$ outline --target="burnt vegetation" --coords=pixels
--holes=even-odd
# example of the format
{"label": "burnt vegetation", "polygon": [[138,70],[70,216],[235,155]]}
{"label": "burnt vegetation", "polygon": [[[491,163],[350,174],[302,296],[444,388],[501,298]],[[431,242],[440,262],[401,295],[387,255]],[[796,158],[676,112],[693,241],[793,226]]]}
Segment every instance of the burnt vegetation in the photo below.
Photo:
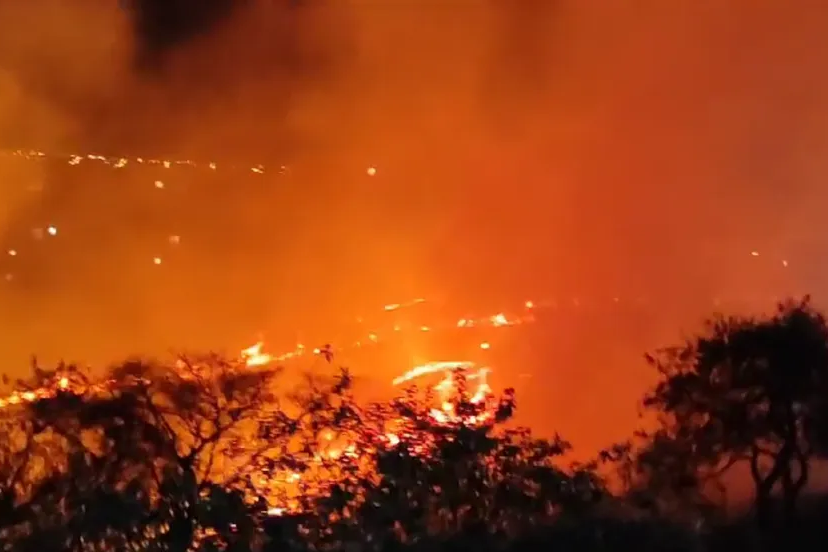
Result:
{"label": "burnt vegetation", "polygon": [[[6,399],[0,417],[0,549],[9,551],[120,550],[152,551],[389,550],[706,550],[807,548],[820,546],[828,513],[824,499],[809,487],[814,470],[828,450],[828,325],[807,299],[781,304],[772,314],[760,317],[713,316],[698,335],[645,357],[660,379],[643,397],[644,429],[601,452],[591,463],[573,464],[566,461],[569,444],[559,436],[544,440],[510,422],[517,403],[511,390],[483,402],[474,400],[461,373],[455,375],[456,396],[451,419],[435,419],[431,394],[413,389],[391,402],[365,404],[354,398],[350,373],[341,370],[326,378],[310,377],[298,388],[285,389],[278,369],[250,367],[212,354],[173,362],[131,361],[111,368],[101,380],[68,365],[51,370],[34,367],[30,380],[15,382],[17,400]],[[729,483],[740,477],[751,482],[753,491],[747,504],[733,504]]]}

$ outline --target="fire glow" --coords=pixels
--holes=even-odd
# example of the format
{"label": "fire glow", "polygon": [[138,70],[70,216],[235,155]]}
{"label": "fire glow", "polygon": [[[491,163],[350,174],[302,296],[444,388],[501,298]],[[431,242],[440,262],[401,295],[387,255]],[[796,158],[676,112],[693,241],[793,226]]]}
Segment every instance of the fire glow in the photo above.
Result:
{"label": "fire glow", "polygon": [[[444,361],[427,363],[413,368],[391,382],[394,387],[427,375],[442,374],[445,378],[434,388],[444,400],[452,388],[453,374],[459,371],[464,372],[466,380],[477,381],[477,388],[472,395],[472,399],[479,402],[490,390],[486,381],[489,368],[477,368],[474,363],[466,361]],[[315,348],[310,350],[300,343],[292,350],[279,353],[271,353],[267,351],[263,339],[241,350],[239,354],[240,361],[250,368],[264,367],[273,364],[298,359],[309,353],[316,355],[332,353],[331,348]],[[108,383],[103,382],[80,389],[66,378],[62,376],[57,385],[49,388],[21,391],[16,391],[0,399],[0,408],[28,403],[54,396],[58,391],[82,394],[103,391]],[[479,318],[462,318],[454,323],[442,324],[439,329],[469,329],[481,327],[502,328],[534,322],[531,312],[535,306],[534,302],[528,301],[523,305],[527,312],[522,315],[508,316],[502,312]],[[391,312],[403,310],[425,303],[426,299],[418,298],[410,301],[390,304],[383,306],[383,312]],[[383,335],[375,330],[366,335],[369,342],[376,343],[383,341]],[[484,341],[479,344],[480,350],[488,350],[492,347],[489,341]],[[432,331],[432,326],[417,326],[420,331]],[[437,416],[447,420],[451,417],[445,412]],[[394,324],[393,333],[399,333],[400,325]],[[352,345],[358,347],[362,344],[361,340]]]}
{"label": "fire glow", "polygon": [[[490,369],[470,361],[457,360],[433,362],[415,366],[391,381],[392,387],[406,386],[426,378],[436,378],[437,382],[430,380],[427,389],[435,393],[433,405],[426,405],[426,414],[431,423],[439,426],[482,425],[491,420],[494,413],[488,401],[493,394],[487,380]],[[70,373],[58,374],[55,379],[43,388],[18,390],[0,399],[0,408],[18,407],[67,393],[80,396],[93,396],[106,393],[118,384],[113,380],[104,380],[91,383],[74,379]],[[385,427],[376,434],[370,448],[374,450],[388,450],[402,446],[411,455],[429,455],[433,444],[411,427],[410,421],[393,415],[385,421]],[[270,352],[262,339],[238,351],[237,360],[241,366],[251,370],[264,369],[286,361],[297,360],[308,355],[332,355],[331,347],[310,349],[299,343],[290,351],[278,353]],[[262,496],[268,497],[271,515],[281,515],[299,510],[297,499],[279,499],[266,489],[279,488],[278,496],[297,492],[313,483],[304,481],[312,475],[288,472],[270,474],[260,483]],[[356,459],[361,453],[350,439],[330,434],[311,466],[318,465],[323,474],[328,463],[336,463],[345,457]],[[490,316],[464,319],[460,323],[447,320],[434,328],[442,330],[482,327],[501,328],[533,321],[530,314],[509,316],[499,313]],[[423,298],[387,305],[382,310],[387,313],[403,310],[424,303]],[[399,332],[399,326],[395,322],[394,331],[387,334],[375,329],[368,336],[368,342],[377,343]],[[464,414],[456,406],[462,402],[478,406],[472,414]],[[181,369],[187,360],[181,357],[175,365]],[[490,342],[485,341],[480,344],[480,349],[487,350]],[[535,305],[527,304],[524,309],[529,310]],[[464,388],[459,389],[461,380]]]}
{"label": "fire glow", "polygon": [[410,382],[421,377],[434,374],[440,374],[444,377],[432,388],[437,392],[441,402],[440,408],[433,408],[430,413],[431,417],[438,423],[455,423],[462,422],[474,425],[485,421],[491,416],[490,412],[485,411],[472,419],[465,420],[458,416],[454,409],[457,399],[457,392],[456,373],[463,372],[465,381],[476,381],[476,387],[469,397],[469,402],[473,404],[481,404],[491,396],[491,389],[487,382],[487,376],[490,371],[488,367],[477,368],[473,362],[467,361],[442,361],[416,366],[404,374],[394,379],[392,383],[395,386]]}

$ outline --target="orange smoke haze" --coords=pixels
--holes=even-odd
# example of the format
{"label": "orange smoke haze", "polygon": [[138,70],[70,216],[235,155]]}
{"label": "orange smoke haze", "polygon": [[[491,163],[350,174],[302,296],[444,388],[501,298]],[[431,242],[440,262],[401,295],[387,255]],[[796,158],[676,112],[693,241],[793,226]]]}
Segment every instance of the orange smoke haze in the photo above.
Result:
{"label": "orange smoke haze", "polygon": [[[516,385],[521,417],[544,429],[557,428],[579,446],[594,447],[625,435],[636,422],[636,401],[647,378],[640,353],[674,339],[714,308],[711,297],[745,296],[741,306],[767,308],[767,298],[791,290],[822,296],[823,211],[828,143],[827,5],[773,1],[609,3],[595,0],[468,0],[451,2],[360,0],[289,2],[249,1],[163,45],[147,40],[116,0],[0,2],[0,148],[186,159],[269,168],[263,176],[241,171],[118,169],[0,157],[0,241],[21,254],[1,263],[15,278],[0,295],[3,359],[8,367],[24,366],[29,354],[99,363],[139,351],[158,355],[171,347],[239,349],[263,334],[275,350],[335,341],[355,318],[416,297],[433,298],[483,316],[530,300],[579,298],[589,310],[572,319],[560,316],[491,342],[492,385]],[[417,362],[458,358],[447,337],[435,345],[404,344],[393,358],[406,366],[382,366],[366,354],[345,357],[359,376],[385,383]],[[605,316],[613,297],[650,299],[650,306]],[[61,230],[48,244],[34,246],[30,229],[50,224]],[[481,354],[477,338],[459,348]],[[181,236],[173,254],[166,239]]]}

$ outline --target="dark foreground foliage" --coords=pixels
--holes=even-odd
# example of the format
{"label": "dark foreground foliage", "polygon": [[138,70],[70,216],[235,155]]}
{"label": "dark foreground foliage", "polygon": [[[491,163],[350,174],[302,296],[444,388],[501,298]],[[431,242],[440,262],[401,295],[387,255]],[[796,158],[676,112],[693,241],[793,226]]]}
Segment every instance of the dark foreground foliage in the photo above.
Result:
{"label": "dark foreground foliage", "polygon": [[[63,365],[53,372],[35,368],[31,381],[19,382],[17,398],[0,411],[0,550],[268,551],[272,550],[447,551],[619,550],[668,551],[814,549],[828,541],[828,501],[806,494],[813,466],[828,450],[828,330],[824,317],[806,301],[784,303],[770,316],[755,318],[715,316],[699,336],[646,357],[661,378],[642,400],[653,419],[628,442],[610,447],[589,465],[568,465],[562,460],[569,447],[561,438],[541,439],[509,423],[516,404],[511,391],[481,403],[466,392],[464,375],[458,373],[454,417],[443,419],[433,416],[431,396],[413,391],[389,403],[363,405],[354,399],[346,370],[329,379],[311,378],[300,389],[280,390],[279,370],[255,369],[213,355],[173,363],[129,362],[111,369],[104,380],[91,381],[85,373]],[[755,489],[752,507],[736,516],[728,506],[726,476],[737,469],[748,475]]]}

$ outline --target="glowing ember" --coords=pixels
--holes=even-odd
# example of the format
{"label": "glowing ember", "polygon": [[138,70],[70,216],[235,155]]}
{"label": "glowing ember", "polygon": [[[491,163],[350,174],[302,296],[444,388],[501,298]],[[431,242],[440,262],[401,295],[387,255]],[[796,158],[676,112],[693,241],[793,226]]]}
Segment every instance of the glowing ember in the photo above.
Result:
{"label": "glowing ember", "polygon": [[508,320],[504,314],[499,313],[491,317],[491,322],[493,326],[497,327],[509,325],[514,323]]}
{"label": "glowing ember", "polygon": [[[215,171],[219,165],[213,161],[198,162],[187,159],[151,159],[140,157],[128,157],[106,156],[92,153],[86,154],[59,154],[36,150],[29,150],[17,149],[15,150],[0,150],[0,155],[4,155],[26,159],[60,159],[73,166],[79,165],[83,162],[94,162],[109,166],[116,169],[122,169],[131,164],[140,165],[153,165],[169,169],[175,166],[203,167]],[[250,173],[265,174],[265,168],[261,165],[248,167]],[[225,168],[236,170],[245,169],[245,167],[229,165]],[[162,189],[165,185],[156,180],[156,187]],[[368,168],[369,175],[372,171],[376,175],[376,168]],[[284,173],[286,168],[281,166],[278,172]]]}

